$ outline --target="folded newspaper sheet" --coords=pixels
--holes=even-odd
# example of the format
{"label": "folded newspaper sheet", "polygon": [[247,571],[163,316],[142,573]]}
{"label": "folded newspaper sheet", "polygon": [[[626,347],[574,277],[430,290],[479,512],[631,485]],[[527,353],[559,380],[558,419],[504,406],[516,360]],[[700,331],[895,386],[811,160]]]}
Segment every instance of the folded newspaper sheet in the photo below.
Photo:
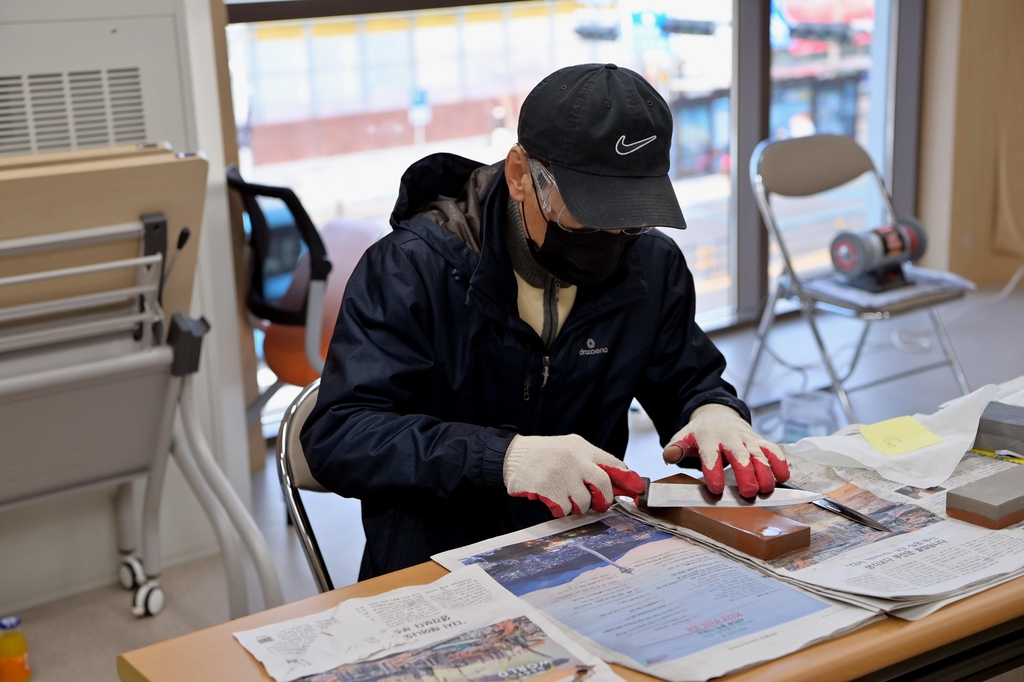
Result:
{"label": "folded newspaper sheet", "polygon": [[428,585],[403,588],[369,598],[349,599],[330,611],[233,635],[278,682],[304,678],[310,682],[339,682],[359,679],[436,682],[457,678],[466,682],[498,682],[503,679],[524,682],[623,682],[604,662],[567,636],[543,614],[511,594],[476,566],[450,574]]}
{"label": "folded newspaper sheet", "polygon": [[479,566],[506,588],[560,623],[574,637],[603,659],[674,682],[702,681],[791,653],[811,644],[856,629],[881,616],[877,610],[851,607],[785,584],[702,547],[615,511],[560,519],[435,556],[434,560],[447,568],[460,571],[466,566]]}
{"label": "folded newspaper sheet", "polygon": [[830,498],[870,516],[893,530],[892,534],[874,530],[812,505],[796,505],[773,510],[811,526],[811,547],[763,562],[697,533],[649,516],[629,503],[620,500],[623,511],[667,531],[684,536],[788,583],[827,597],[862,606],[878,608],[909,620],[917,620],[949,603],[1024,574],[1024,522],[996,532],[949,518],[944,514],[946,491],[1018,465],[972,454],[964,458],[951,477],[942,484],[925,488],[897,484],[868,469],[831,469],[792,459],[793,482],[806,489],[829,493]]}

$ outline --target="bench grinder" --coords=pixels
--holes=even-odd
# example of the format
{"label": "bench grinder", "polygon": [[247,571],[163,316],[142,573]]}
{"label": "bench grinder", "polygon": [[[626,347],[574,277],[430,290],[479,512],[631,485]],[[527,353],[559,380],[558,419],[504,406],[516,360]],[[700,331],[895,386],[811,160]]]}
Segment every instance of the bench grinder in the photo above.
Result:
{"label": "bench grinder", "polygon": [[903,274],[903,262],[918,260],[924,254],[927,243],[925,232],[917,220],[909,218],[900,220],[895,223],[856,233],[848,231],[839,232],[832,241],[830,251],[833,264],[849,285],[873,292],[885,291],[910,284]]}

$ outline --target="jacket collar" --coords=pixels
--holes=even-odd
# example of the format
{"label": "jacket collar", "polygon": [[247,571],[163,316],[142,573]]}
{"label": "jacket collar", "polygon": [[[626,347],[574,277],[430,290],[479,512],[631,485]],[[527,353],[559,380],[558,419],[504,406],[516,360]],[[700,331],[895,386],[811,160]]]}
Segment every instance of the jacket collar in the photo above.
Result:
{"label": "jacket collar", "polygon": [[[461,197],[474,172],[484,164],[450,154],[435,154],[416,162],[403,175],[396,205],[391,217],[394,229],[406,229],[415,233],[470,280],[466,303],[505,325],[533,333],[532,329],[518,316],[517,285],[503,233],[509,193],[504,177],[504,162],[495,165],[495,173],[480,202],[479,211],[479,254],[475,253],[473,236],[451,226],[462,223],[448,212],[425,210],[446,197]],[[579,288],[573,308],[563,327],[563,332],[576,324],[645,296],[647,289],[638,249],[635,245],[621,265],[606,281],[596,286]]]}

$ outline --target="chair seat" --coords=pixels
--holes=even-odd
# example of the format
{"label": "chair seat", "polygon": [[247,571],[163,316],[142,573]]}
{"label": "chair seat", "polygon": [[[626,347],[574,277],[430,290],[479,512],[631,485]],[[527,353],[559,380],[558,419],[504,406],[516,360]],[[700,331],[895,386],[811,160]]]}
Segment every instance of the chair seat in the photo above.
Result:
{"label": "chair seat", "polygon": [[[305,327],[272,323],[266,327],[266,336],[264,342],[264,355],[267,365],[282,382],[295,386],[305,386],[319,378],[319,374],[310,365],[305,353]],[[321,357],[326,357],[330,336],[321,342]],[[333,330],[333,323],[327,328]],[[337,311],[332,315],[336,319]]]}
{"label": "chair seat", "polygon": [[917,267],[906,267],[905,274],[911,285],[877,293],[864,290],[848,285],[840,274],[834,272],[803,280],[801,286],[804,296],[816,303],[843,309],[859,316],[880,319],[961,298],[967,290],[976,288],[972,282],[956,275]]}

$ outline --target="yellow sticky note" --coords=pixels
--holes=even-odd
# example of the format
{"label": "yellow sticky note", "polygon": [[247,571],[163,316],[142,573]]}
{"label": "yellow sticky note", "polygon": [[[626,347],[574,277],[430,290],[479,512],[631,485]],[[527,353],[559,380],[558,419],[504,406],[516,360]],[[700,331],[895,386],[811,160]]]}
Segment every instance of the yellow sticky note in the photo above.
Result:
{"label": "yellow sticky note", "polygon": [[942,440],[910,416],[904,416],[868,425],[858,425],[859,430],[869,443],[884,455],[890,457],[896,456],[931,445],[942,442]]}

